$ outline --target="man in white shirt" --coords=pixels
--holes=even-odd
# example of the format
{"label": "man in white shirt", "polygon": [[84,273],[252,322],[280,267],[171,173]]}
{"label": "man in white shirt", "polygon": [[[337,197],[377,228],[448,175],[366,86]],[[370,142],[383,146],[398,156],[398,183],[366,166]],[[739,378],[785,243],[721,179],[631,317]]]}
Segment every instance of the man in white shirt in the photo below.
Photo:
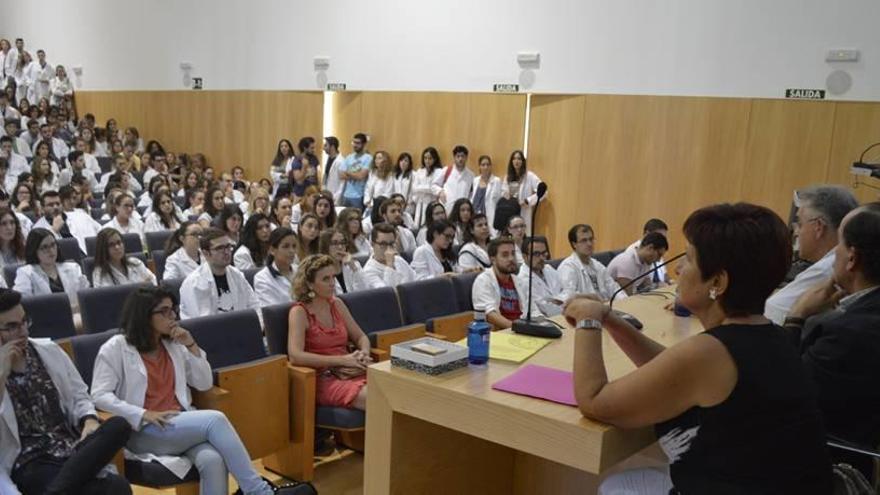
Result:
{"label": "man in white shirt", "polygon": [[49,88],[51,80],[54,76],[55,72],[54,68],[46,62],[46,52],[40,48],[37,52],[38,59],[36,65],[36,71],[32,88],[36,99],[30,101],[37,102],[43,98],[49,98],[50,94]]}
{"label": "man in white shirt", "polygon": [[404,259],[397,255],[396,247],[397,230],[394,225],[383,222],[374,226],[371,235],[373,254],[364,266],[364,278],[369,288],[395,287],[401,284],[414,281],[416,277],[415,272]]}
{"label": "man in white shirt", "polygon": [[13,151],[13,139],[8,136],[2,136],[0,139],[0,156],[7,158],[8,164],[7,178],[15,179],[12,184],[14,186],[20,173],[30,172],[30,168],[26,159]]}
{"label": "man in white shirt", "polygon": [[186,277],[180,288],[180,320],[202,316],[247,309],[258,309],[259,302],[253,290],[241,271],[231,265],[233,249],[235,245],[225,232],[216,228],[208,228],[199,240],[203,258],[202,265]]}
{"label": "man in white shirt", "polygon": [[[564,292],[563,300],[567,300],[576,295],[593,295],[604,301],[608,301],[621,288],[610,275],[604,265],[592,258],[595,237],[592,227],[586,224],[576,224],[568,231],[568,239],[573,250],[572,254],[563,260],[558,267],[558,271],[561,278]],[[623,298],[627,296],[622,290],[615,298]]]}
{"label": "man in white shirt", "polygon": [[99,190],[99,185],[93,173],[85,167],[85,161],[84,154],[80,151],[71,151],[67,157],[69,166],[59,172],[59,185],[62,186],[70,184],[74,176],[78,173],[82,175],[88,182],[91,190]]}
{"label": "man in white shirt", "polygon": [[537,306],[545,316],[551,317],[561,314],[564,303],[562,281],[557,271],[551,266],[545,263],[549,253],[547,239],[543,236],[534,236],[532,251],[529,251],[529,237],[524,238],[522,250],[526,263],[521,264],[517,277],[522,285],[528,292],[529,275],[534,271],[531,294]]}
{"label": "man in white shirt", "polygon": [[475,176],[471,170],[467,167],[467,162],[469,151],[464,145],[456,145],[453,150],[454,163],[450,170],[444,171],[445,177],[444,185],[439,197],[444,204],[446,211],[451,212],[455,201],[461,198],[470,198],[471,192]]}
{"label": "man in white shirt", "polygon": [[36,142],[40,137],[39,127],[40,125],[38,119],[30,119],[27,123],[27,130],[18,137],[22,138],[32,151]]}
{"label": "man in white shirt", "polygon": [[[643,237],[648,234],[653,232],[657,232],[668,238],[668,226],[662,219],[652,218],[647,221],[644,226],[642,235]],[[662,283],[670,283],[670,280],[666,266],[658,268],[652,277],[652,281],[656,284]],[[641,243],[642,239],[638,239],[628,247],[638,247]],[[652,267],[653,269],[664,262],[662,258],[654,263]]]}
{"label": "man in white shirt", "polygon": [[809,187],[796,193],[797,214],[795,231],[798,241],[800,258],[814,264],[801,273],[791,282],[768,298],[765,305],[765,316],[777,324],[782,325],[788,312],[800,296],[807,290],[833,274],[834,249],[838,243],[838,228],[842,220],[849,212],[858,207],[858,203],[851,192],[842,186],[830,185]]}
{"label": "man in white shirt", "polygon": [[19,127],[19,120],[15,119],[7,119],[4,124],[5,135],[8,136],[12,139],[12,146],[13,152],[22,156],[27,159],[33,156],[32,152],[26,141],[18,135]]}
{"label": "man in white shirt", "polygon": [[64,238],[75,238],[82,252],[87,253],[85,241],[86,237],[95,237],[102,227],[99,223],[94,220],[90,215],[79,209],[72,208],[68,213],[64,213],[60,193],[50,190],[43,193],[41,197],[42,208],[44,215],[34,224],[33,228],[43,228],[52,232],[57,239]]}
{"label": "man in white shirt", "polygon": [[655,263],[663,257],[668,249],[668,242],[665,236],[657,232],[653,232],[644,236],[638,247],[630,247],[615,257],[607,267],[609,275],[630,295],[657,287],[650,276],[646,276],[629,285],[640,276],[650,271]]}
{"label": "man in white shirt", "polygon": [[391,199],[386,199],[379,207],[380,214],[384,220],[384,222],[396,227],[398,233],[396,249],[400,252],[411,254],[415,251],[416,247],[415,237],[410,229],[404,225],[402,208],[399,203]]}
{"label": "man in white shirt", "polygon": [[[130,162],[122,156],[117,156],[114,160],[114,169],[102,175],[97,187],[97,190],[103,191],[114,176],[117,178],[117,182],[121,182],[120,177],[124,176],[128,177],[128,190],[134,193],[140,192],[143,188],[136,178],[129,173]],[[85,172],[91,172],[86,167]]]}
{"label": "man in white shirt", "polygon": [[327,160],[323,172],[323,179],[322,183],[323,189],[329,191],[333,196],[335,204],[339,204],[344,184],[339,175],[340,168],[344,162],[344,158],[339,152],[339,140],[334,136],[329,136],[324,138],[323,150],[327,156]]}
{"label": "man in white shirt", "polygon": [[67,156],[70,150],[67,144],[61,139],[54,137],[54,130],[52,125],[48,124],[43,124],[40,128],[40,138],[33,145],[32,151],[36,154],[36,148],[39,143],[43,141],[49,142],[52,148],[53,153],[56,158],[61,159]]}
{"label": "man in white shirt", "polygon": [[[525,316],[528,311],[527,288],[518,277],[514,276],[517,272],[517,266],[514,241],[509,238],[497,238],[490,242],[487,249],[492,263],[492,268],[484,271],[474,279],[472,290],[472,300],[474,309],[485,313],[487,321],[499,329],[504,329],[512,327],[513,322]],[[533,318],[543,316],[541,311],[534,302],[534,297],[531,306],[531,313]]]}
{"label": "man in white shirt", "polygon": [[8,98],[8,96],[4,91],[0,91],[0,117],[4,120],[11,119],[20,120],[21,116],[20,112],[15,108],[12,105]]}

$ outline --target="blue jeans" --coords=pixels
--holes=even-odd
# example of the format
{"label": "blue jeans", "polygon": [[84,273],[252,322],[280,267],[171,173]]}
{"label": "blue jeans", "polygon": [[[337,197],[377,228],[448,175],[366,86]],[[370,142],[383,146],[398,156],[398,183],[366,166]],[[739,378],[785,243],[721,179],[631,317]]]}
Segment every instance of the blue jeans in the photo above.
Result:
{"label": "blue jeans", "polygon": [[360,209],[363,214],[364,208],[364,197],[347,198],[349,197],[342,197],[340,200],[340,206],[347,207],[351,207]]}
{"label": "blue jeans", "polygon": [[157,455],[182,455],[188,457],[198,470],[200,477],[200,495],[228,494],[228,472],[232,474],[245,494],[269,495],[273,493],[272,489],[253,468],[249,455],[237,433],[223,413],[215,410],[183,411],[171,420],[171,424],[163,429],[151,424],[144,427],[139,431],[133,432],[127,446],[130,451],[139,454],[147,453]]}

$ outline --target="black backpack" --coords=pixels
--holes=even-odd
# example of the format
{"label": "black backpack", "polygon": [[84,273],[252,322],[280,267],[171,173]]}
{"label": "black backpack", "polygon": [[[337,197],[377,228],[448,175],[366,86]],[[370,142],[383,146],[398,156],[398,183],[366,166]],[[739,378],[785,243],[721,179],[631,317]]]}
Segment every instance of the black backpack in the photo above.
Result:
{"label": "black backpack", "polygon": [[521,208],[517,199],[512,197],[507,199],[503,197],[497,202],[493,224],[494,229],[500,232],[506,227],[510,217],[521,214]]}

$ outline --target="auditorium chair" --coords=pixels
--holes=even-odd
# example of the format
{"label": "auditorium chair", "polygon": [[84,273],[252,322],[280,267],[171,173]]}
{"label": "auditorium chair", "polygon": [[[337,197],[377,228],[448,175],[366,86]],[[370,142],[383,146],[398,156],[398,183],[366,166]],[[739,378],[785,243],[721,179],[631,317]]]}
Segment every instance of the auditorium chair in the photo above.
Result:
{"label": "auditorium chair", "polygon": [[21,303],[32,323],[29,332],[30,336],[36,338],[44,338],[59,339],[77,335],[69,296],[64,292],[23,297]]}
{"label": "auditorium chair", "polygon": [[467,336],[467,326],[473,319],[473,313],[469,311],[460,312],[453,283],[448,277],[436,277],[431,279],[402,284],[397,287],[397,292],[405,324],[424,323],[429,332],[443,336],[452,342],[456,342]]}
{"label": "auditorium chair", "polygon": [[164,250],[167,240],[174,232],[174,230],[161,230],[163,231],[150,232],[146,232],[145,235],[147,246],[147,251],[151,252],[159,250]]}
{"label": "auditorium chair", "polygon": [[142,285],[138,284],[126,284],[122,285],[85,289],[81,290],[77,293],[81,315],[83,328],[86,333],[95,333],[119,327],[124,302],[130,293]]}
{"label": "auditorium chair", "polygon": [[160,280],[160,285],[173,293],[176,302],[179,304],[180,298],[180,290],[183,282],[186,278],[179,278],[175,279],[165,280]]}
{"label": "auditorium chair", "polygon": [[468,272],[456,276],[452,278],[453,286],[455,290],[456,299],[459,311],[473,311],[472,296],[472,287],[475,279],[482,272]]}
{"label": "auditorium chair", "polygon": [[56,240],[58,251],[63,259],[67,261],[72,261],[79,262],[83,259],[84,255],[76,238],[62,238]]}
{"label": "auditorium chair", "polygon": [[557,269],[561,263],[565,258],[558,258],[547,261],[547,264],[551,266],[552,268]]}
{"label": "auditorium chair", "polygon": [[157,281],[161,281],[164,273],[166,258],[165,251],[162,249],[151,251],[150,257],[153,263],[153,267],[155,275],[156,275]]}
{"label": "auditorium chair", "polygon": [[[138,253],[143,253],[144,251],[141,237],[135,233],[130,233],[128,234],[122,234],[122,238],[125,248],[125,252],[129,254]],[[94,257],[96,252],[96,237],[86,237],[85,239],[87,255]]]}
{"label": "auditorium chair", "polygon": [[[355,320],[368,337],[372,348],[389,354],[391,346],[398,343],[423,337],[427,334],[424,323],[404,324],[395,290],[391,288],[385,287],[343,294],[339,297],[346,305]],[[380,360],[388,359],[386,355],[379,353]]]}
{"label": "auditorium chair", "polygon": [[[215,386],[210,392],[194,392],[195,403],[198,407],[223,411],[237,430],[252,459],[264,458],[273,454],[284,457],[290,448],[290,432],[293,424],[311,419],[298,410],[290,411],[290,391],[288,362],[286,356],[267,355],[259,318],[255,310],[244,310],[195,318],[182,322],[182,326],[189,330],[198,344],[205,352],[213,370]],[[280,474],[293,479],[301,479],[313,459],[297,458],[298,462],[285,462],[278,465]]]}
{"label": "auditorium chair", "polygon": [[103,175],[111,171],[113,167],[113,157],[96,157],[99,166]]}
{"label": "auditorium chair", "polygon": [[95,207],[91,208],[91,215],[94,220],[100,223],[102,218],[105,213],[105,209],[102,207]]}
{"label": "auditorium chair", "polygon": [[595,253],[592,257],[603,265],[607,267],[611,260],[618,255],[624,251],[622,250],[610,250],[602,252]]}
{"label": "auditorium chair", "polygon": [[12,288],[14,285],[16,274],[17,269],[24,265],[20,263],[14,264],[8,264],[3,267],[3,275],[8,287]]}
{"label": "auditorium chair", "polygon": [[253,288],[255,275],[263,268],[258,267],[252,268],[241,270],[246,279],[249,285]]}

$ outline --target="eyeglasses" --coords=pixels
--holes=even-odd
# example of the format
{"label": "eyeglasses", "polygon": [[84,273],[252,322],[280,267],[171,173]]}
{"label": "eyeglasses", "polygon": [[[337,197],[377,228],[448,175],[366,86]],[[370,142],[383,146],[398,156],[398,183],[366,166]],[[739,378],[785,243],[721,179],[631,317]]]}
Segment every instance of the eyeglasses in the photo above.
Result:
{"label": "eyeglasses", "polygon": [[231,251],[235,248],[235,244],[222,244],[224,245],[220,245],[209,248],[211,249],[209,250],[217,252],[220,251]]}
{"label": "eyeglasses", "polygon": [[23,321],[19,322],[8,323],[4,326],[0,327],[0,332],[9,333],[16,333],[21,332],[23,328],[29,330],[32,328],[33,322],[30,317],[26,317]]}
{"label": "eyeglasses", "polygon": [[157,308],[150,313],[153,314],[160,314],[170,319],[176,319],[177,314],[178,310],[176,306],[170,306],[162,308]]}
{"label": "eyeglasses", "polygon": [[544,257],[548,256],[549,253],[546,251],[535,251],[531,253],[531,256],[536,257]]}
{"label": "eyeglasses", "polygon": [[453,233],[443,233],[442,235],[448,240],[454,240],[455,236],[455,234]]}
{"label": "eyeglasses", "polygon": [[38,249],[38,251],[46,253],[51,251],[57,249],[57,243],[53,242],[45,245],[41,245]]}

